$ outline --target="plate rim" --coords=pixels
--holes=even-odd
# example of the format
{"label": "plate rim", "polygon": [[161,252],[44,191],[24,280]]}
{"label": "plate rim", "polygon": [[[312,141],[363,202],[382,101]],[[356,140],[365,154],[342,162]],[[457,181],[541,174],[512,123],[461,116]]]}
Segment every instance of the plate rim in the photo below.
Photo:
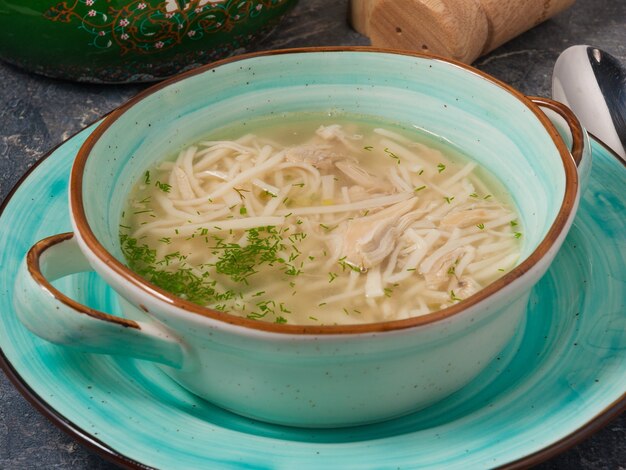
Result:
{"label": "plate rim", "polygon": [[[0,367],[11,383],[30,404],[53,424],[67,435],[75,439],[81,444],[101,457],[125,469],[156,470],[155,467],[148,466],[121,453],[83,429],[64,416],[32,389],[30,385],[13,366],[6,356],[0,343]],[[621,396],[600,411],[585,423],[562,438],[532,453],[505,464],[495,467],[501,470],[512,470],[537,465],[566,451],[592,436],[626,411],[626,390]],[[0,205],[0,219],[8,205],[23,184],[38,168],[45,161],[65,144],[103,119],[105,115],[77,131],[63,141],[54,146],[35,162],[18,180],[9,191]],[[593,134],[589,133],[590,140],[602,146],[604,150],[626,168],[626,162],[607,145]]]}

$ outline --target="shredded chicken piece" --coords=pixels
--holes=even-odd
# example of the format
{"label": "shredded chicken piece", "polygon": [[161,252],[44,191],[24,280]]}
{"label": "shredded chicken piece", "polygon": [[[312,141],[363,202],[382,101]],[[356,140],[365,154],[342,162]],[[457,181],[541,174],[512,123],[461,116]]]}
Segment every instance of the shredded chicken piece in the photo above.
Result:
{"label": "shredded chicken piece", "polygon": [[435,262],[428,272],[424,273],[424,277],[426,281],[426,284],[429,289],[439,290],[443,284],[449,282],[451,274],[450,271],[457,263],[465,253],[465,248],[461,247],[453,250]]}
{"label": "shredded chicken piece", "polygon": [[356,150],[356,147],[351,143],[354,141],[362,140],[363,136],[357,134],[350,136],[343,131],[342,126],[337,124],[335,124],[328,126],[321,126],[316,130],[316,135],[327,141],[334,140],[338,140],[347,147],[352,150]]}
{"label": "shredded chicken piece", "polygon": [[455,296],[461,299],[465,299],[469,297],[477,292],[483,288],[476,280],[466,276],[461,276],[458,280],[454,289]]}
{"label": "shredded chicken piece", "polygon": [[336,161],[335,165],[341,172],[358,185],[363,187],[371,191],[380,191],[389,194],[393,192],[393,187],[389,182],[369,173],[361,167],[355,162],[347,160]]}
{"label": "shredded chicken piece", "polygon": [[[361,186],[357,185],[353,185],[348,188],[348,192],[350,201],[355,202],[372,198],[372,197],[389,195],[388,193],[380,192],[369,191]],[[370,214],[376,211],[380,209],[371,209]]]}
{"label": "shredded chicken piece", "polygon": [[341,159],[345,159],[346,157],[331,151],[332,146],[326,145],[305,144],[289,148],[286,152],[285,159],[290,162],[297,163],[307,163],[318,169],[331,169],[336,160]]}
{"label": "shredded chicken piece", "polygon": [[404,230],[399,222],[404,215],[415,206],[415,197],[389,207],[372,215],[355,219],[348,221],[346,230],[343,234],[343,241],[342,258],[349,264],[358,268],[363,272],[380,264],[396,247],[398,239]]}
{"label": "shredded chicken piece", "polygon": [[443,228],[451,228],[456,227],[463,228],[490,220],[491,220],[501,215],[501,211],[483,208],[469,208],[460,206],[447,214],[441,219],[440,226]]}
{"label": "shredded chicken piece", "polygon": [[357,201],[367,199],[371,197],[371,194],[367,192],[367,190],[361,186],[357,185],[353,185],[348,188],[348,193],[351,201]]}

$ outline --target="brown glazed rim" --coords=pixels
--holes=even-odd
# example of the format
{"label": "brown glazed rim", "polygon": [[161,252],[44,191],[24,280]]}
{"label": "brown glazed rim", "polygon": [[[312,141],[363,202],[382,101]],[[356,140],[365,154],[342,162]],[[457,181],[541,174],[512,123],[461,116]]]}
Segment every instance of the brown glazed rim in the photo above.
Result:
{"label": "brown glazed rim", "polygon": [[88,307],[72,299],[64,294],[53,286],[43,273],[41,267],[41,257],[46,250],[58,244],[71,240],[74,236],[73,232],[59,234],[50,236],[39,241],[32,246],[28,252],[26,258],[26,263],[29,273],[37,283],[51,295],[59,301],[70,307],[75,311],[92,317],[96,319],[110,322],[125,327],[140,329],[139,324],[133,320],[128,319],[108,314]]}
{"label": "brown glazed rim", "polygon": [[569,107],[561,103],[545,97],[529,96],[528,97],[531,101],[536,104],[550,109],[558,113],[567,121],[572,132],[572,149],[571,154],[577,167],[580,165],[582,160],[582,148],[584,141],[584,134],[582,126],[575,114]]}
{"label": "brown glazed rim", "polygon": [[[433,323],[449,318],[489,297],[520,277],[536,265],[557,240],[566,224],[576,203],[578,188],[578,174],[573,158],[554,127],[542,111],[525,96],[510,86],[480,71],[460,62],[437,56],[405,51],[367,47],[318,47],[314,48],[300,48],[265,51],[232,57],[184,73],[146,89],[109,114],[87,139],[78,152],[70,177],[70,204],[73,218],[81,239],[102,263],[126,281],[146,293],[182,310],[233,325],[260,331],[287,334],[304,334],[321,335],[377,333],[405,329]],[[518,99],[537,117],[551,137],[560,154],[564,168],[566,181],[565,194],[559,211],[547,234],[530,256],[514,269],[476,294],[448,308],[425,315],[401,320],[353,325],[299,325],[279,324],[253,320],[214,310],[183,300],[144,280],[112,256],[99,242],[89,226],[83,204],[83,173],[91,151],[96,143],[109,127],[128,110],[143,99],[168,86],[225,64],[252,58],[285,54],[319,52],[356,52],[393,54],[437,61],[454,65],[482,78],[503,89]],[[582,133],[578,121],[564,116],[573,131],[577,129]]]}
{"label": "brown glazed rim", "polygon": [[[0,343],[0,367],[17,389],[27,400],[31,404],[58,428],[100,456],[124,468],[142,470],[149,470],[153,468],[145,465],[117,451],[87,431],[78,426],[56,410],[40,395],[36,392],[14,367],[5,354]],[[533,453],[498,467],[506,470],[527,468],[538,464],[556,456],[580,443],[608,425],[612,421],[626,411],[626,392],[598,413],[590,420],[561,439]],[[13,196],[25,181],[61,144],[55,147],[33,165],[27,171],[12,188],[0,205],[0,217]],[[594,136],[594,140],[604,147],[606,151],[626,168],[626,160],[622,159],[603,142]]]}

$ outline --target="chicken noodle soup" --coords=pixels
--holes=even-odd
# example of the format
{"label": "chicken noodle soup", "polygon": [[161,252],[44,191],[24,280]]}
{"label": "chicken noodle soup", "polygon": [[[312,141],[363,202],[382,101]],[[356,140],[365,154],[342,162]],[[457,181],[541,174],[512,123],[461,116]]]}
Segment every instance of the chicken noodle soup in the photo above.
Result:
{"label": "chicken noodle soup", "polygon": [[256,123],[253,133],[241,136],[228,129],[182,150],[175,158],[145,172],[131,195],[120,226],[122,249],[130,268],[159,287],[191,302],[251,319],[288,324],[355,324],[402,319],[442,309],[465,299],[515,267],[519,256],[521,232],[516,211],[506,196],[506,191],[471,160],[465,159],[425,134],[347,117],[320,116],[298,121],[285,116]]}

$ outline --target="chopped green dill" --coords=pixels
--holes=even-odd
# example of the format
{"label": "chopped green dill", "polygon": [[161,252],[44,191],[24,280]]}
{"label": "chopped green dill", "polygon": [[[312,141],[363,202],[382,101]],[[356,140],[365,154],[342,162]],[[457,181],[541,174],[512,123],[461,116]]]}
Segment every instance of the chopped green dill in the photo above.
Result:
{"label": "chopped green dill", "polygon": [[338,264],[341,266],[343,271],[347,270],[346,269],[361,273],[362,269],[359,267],[351,263],[347,262],[346,263],[346,258],[344,255],[344,257],[338,260]]}
{"label": "chopped green dill", "polygon": [[515,231],[514,236],[516,239],[520,239],[522,237],[522,233],[520,232],[516,232]]}
{"label": "chopped green dill", "polygon": [[414,192],[418,192],[425,189],[427,187],[424,185],[421,186],[414,189]]}
{"label": "chopped green dill", "polygon": [[124,224],[119,224],[120,229],[121,228],[130,230],[131,228],[130,226],[122,225]]}
{"label": "chopped green dill", "polygon": [[477,193],[473,192],[475,193],[472,193],[468,196],[473,198],[477,198],[479,197]]}
{"label": "chopped green dill", "polygon": [[257,306],[262,312],[267,313],[269,312],[274,313],[275,311],[275,302],[271,300],[265,300],[267,301],[263,301],[256,304]]}
{"label": "chopped green dill", "polygon": [[456,198],[453,196],[451,197],[444,197],[445,201],[449,204]]}
{"label": "chopped green dill", "polygon": [[447,273],[450,275],[455,275],[455,266],[451,266],[448,270]]}
{"label": "chopped green dill", "polygon": [[396,160],[399,165],[400,163],[400,158],[388,148],[385,148],[384,151],[387,155]]}
{"label": "chopped green dill", "polygon": [[461,301],[462,299],[457,297],[454,292],[454,290],[451,290],[450,293],[450,300],[453,301]]}
{"label": "chopped green dill", "polygon": [[281,316],[277,316],[275,320],[275,323],[282,324],[286,324],[288,320]]}
{"label": "chopped green dill", "polygon": [[476,225],[480,230],[483,230],[485,228],[485,224],[484,223],[480,223]]}
{"label": "chopped green dill", "polygon": [[389,288],[385,288],[383,289],[385,297],[391,297],[393,292],[393,289]]}
{"label": "chopped green dill", "polygon": [[490,194],[488,194],[484,196],[483,199],[485,199],[485,200],[490,198],[493,196]]}
{"label": "chopped green dill", "polygon": [[511,220],[513,221],[510,221],[510,225],[513,227],[517,226],[518,224],[515,220]]}
{"label": "chopped green dill", "polygon": [[291,186],[297,186],[301,188],[305,186],[305,183],[303,182],[299,183],[295,183]]}
{"label": "chopped green dill", "polygon": [[[238,193],[239,196],[241,200],[245,199],[245,195],[241,194],[244,192],[250,192],[249,190],[238,188],[233,188],[234,191]],[[209,202],[212,202],[211,198],[210,200],[209,198]]]}
{"label": "chopped green dill", "polygon": [[141,204],[146,204],[150,202],[151,198],[151,196],[148,196],[140,201],[137,201]]}
{"label": "chopped green dill", "polygon": [[239,211],[240,215],[246,215],[247,213],[247,208],[245,206],[241,206],[243,207],[240,207]]}
{"label": "chopped green dill", "polygon": [[338,275],[332,272],[330,272],[328,273],[329,277],[329,283],[331,283],[336,279]]}
{"label": "chopped green dill", "polygon": [[307,317],[311,320],[316,321],[320,321],[315,317],[311,316]]}
{"label": "chopped green dill", "polygon": [[163,289],[191,302],[202,305],[206,305],[220,299],[226,300],[235,294],[231,291],[221,292],[216,291],[215,284],[194,273],[192,269],[185,266],[183,262],[175,272],[157,268],[159,264],[167,265],[172,258],[185,259],[178,253],[167,254],[165,259],[157,263],[156,251],[144,244],[140,244],[138,240],[121,233],[120,238],[122,251],[131,269],[152,283]]}
{"label": "chopped green dill", "polygon": [[421,170],[417,173],[419,175],[417,176],[421,176],[424,172],[424,169],[419,169]]}
{"label": "chopped green dill", "polygon": [[[203,236],[206,242],[212,241],[210,249],[215,261],[202,265],[198,268],[213,267],[216,273],[229,277],[232,282],[248,284],[248,277],[256,273],[261,265],[275,266],[286,275],[295,276],[301,274],[304,266],[304,261],[294,264],[300,256],[297,244],[306,238],[305,233],[296,233],[286,237],[286,231],[273,226],[245,229],[245,242],[232,243],[217,235],[209,233],[209,228],[199,227],[191,237]],[[213,275],[208,271],[201,271],[186,264],[186,257],[179,252],[170,253],[157,260],[156,250],[123,233],[119,233],[123,253],[131,269],[154,284],[186,300],[202,305],[210,305],[220,309],[233,308],[242,312],[246,309],[246,304],[227,303],[238,296],[243,300],[243,293],[221,289]],[[246,314],[247,318],[261,318],[270,313],[276,317],[291,311],[284,303],[277,305],[271,300],[262,300]],[[258,290],[251,297],[259,299],[266,292]],[[158,240],[168,245],[171,241],[171,237],[164,237]],[[290,282],[291,288],[295,287],[295,282]]]}
{"label": "chopped green dill", "polygon": [[442,164],[444,163],[439,163],[437,166],[438,170],[438,174],[439,173],[443,172],[446,168],[446,165]]}
{"label": "chopped green dill", "polygon": [[157,180],[155,183],[155,186],[159,189],[164,192],[169,193],[171,189],[171,185],[167,184],[168,183],[163,183]]}
{"label": "chopped green dill", "polygon": [[215,266],[218,273],[228,275],[234,282],[247,282],[247,278],[257,272],[254,267],[266,263],[271,264],[279,261],[278,252],[285,248],[282,238],[275,227],[271,226],[248,229],[246,232],[247,244],[243,247],[236,243],[225,244],[221,239],[214,237],[217,242],[214,249],[221,250],[221,255]]}
{"label": "chopped green dill", "polygon": [[319,307],[325,306],[326,304],[326,302],[321,302],[323,303],[319,303],[318,306]]}
{"label": "chopped green dill", "polygon": [[498,271],[503,272],[506,270],[502,268],[499,268]]}
{"label": "chopped green dill", "polygon": [[142,210],[133,212],[134,215],[145,213],[153,212],[152,211],[152,209],[144,209],[146,210]]}
{"label": "chopped green dill", "polygon": [[[307,234],[305,233],[300,232],[294,234],[289,237],[289,239],[293,244],[295,241],[299,241],[304,240],[307,236]],[[285,232],[290,228],[288,227],[284,229]]]}
{"label": "chopped green dill", "polygon": [[416,271],[416,268],[407,268],[406,271],[411,272]]}
{"label": "chopped green dill", "polygon": [[267,314],[267,312],[262,313],[256,312],[255,312],[248,314],[246,317],[249,319],[259,319],[265,317]]}
{"label": "chopped green dill", "polygon": [[150,184],[151,181],[150,176],[150,171],[146,171],[144,174],[144,183],[146,184]]}
{"label": "chopped green dill", "polygon": [[344,307],[342,310],[343,310],[346,315],[350,315],[348,310],[346,310],[348,309]]}
{"label": "chopped green dill", "polygon": [[364,150],[369,151],[371,151],[373,148],[373,146],[369,145],[371,146],[366,146],[365,145]]}
{"label": "chopped green dill", "polygon": [[286,275],[295,276],[300,275],[302,272],[302,270],[295,267],[296,266],[291,265],[287,265],[287,269],[284,271]]}

